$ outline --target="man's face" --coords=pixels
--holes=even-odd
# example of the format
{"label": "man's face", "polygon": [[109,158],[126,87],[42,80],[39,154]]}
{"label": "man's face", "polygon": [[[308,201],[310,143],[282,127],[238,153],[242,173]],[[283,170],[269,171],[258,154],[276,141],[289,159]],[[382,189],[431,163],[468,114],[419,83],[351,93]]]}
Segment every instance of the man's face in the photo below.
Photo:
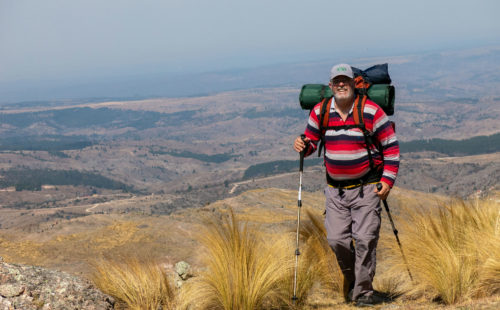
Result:
{"label": "man's face", "polygon": [[354,96],[354,80],[346,76],[338,76],[331,80],[329,85],[332,90],[335,99],[339,100],[343,100],[352,99]]}

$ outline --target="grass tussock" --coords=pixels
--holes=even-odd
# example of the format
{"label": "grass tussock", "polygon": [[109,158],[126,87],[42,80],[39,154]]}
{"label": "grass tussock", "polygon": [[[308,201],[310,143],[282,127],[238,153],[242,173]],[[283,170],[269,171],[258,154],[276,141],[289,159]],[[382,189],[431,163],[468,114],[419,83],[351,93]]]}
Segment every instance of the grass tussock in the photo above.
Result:
{"label": "grass tussock", "polygon": [[279,243],[270,246],[264,242],[258,229],[245,224],[241,224],[231,209],[229,215],[219,220],[208,220],[203,231],[197,236],[203,247],[203,262],[206,269],[184,286],[181,298],[184,302],[182,308],[190,307],[196,309],[238,309],[243,310],[260,309],[279,306],[287,302],[282,293],[280,285],[291,268],[290,259],[286,257],[283,246]]}
{"label": "grass tussock", "polygon": [[157,309],[170,310],[175,309],[175,293],[166,273],[162,268],[150,260],[142,261],[130,258],[120,262],[118,262],[106,259],[102,259],[94,263],[94,271],[92,278],[97,287],[101,289],[104,293],[111,295],[127,305],[128,308],[134,310],[159,310]]}
{"label": "grass tussock", "polygon": [[[451,304],[498,293],[500,289],[500,237],[496,224],[500,210],[499,204],[490,200],[471,202],[455,201],[438,208],[432,209],[406,210],[407,219],[399,222],[403,247],[408,259],[409,267],[415,279],[414,284],[407,278],[402,284],[410,295],[421,296]],[[386,240],[385,247],[390,249],[385,258],[385,264],[392,266],[393,277],[401,279],[401,275],[407,275],[406,267],[402,260],[400,251],[394,240]]]}
{"label": "grass tussock", "polygon": [[283,235],[277,238],[265,237],[257,227],[240,223],[231,209],[228,215],[219,220],[210,220],[198,237],[203,246],[203,260],[206,270],[186,284],[180,297],[184,302],[183,308],[191,307],[195,309],[237,309],[300,308],[305,304],[309,293],[318,276],[317,264],[313,263],[316,259],[311,256],[312,252],[308,244],[303,244],[299,258],[297,281],[297,293],[298,301],[292,304],[295,257],[295,238],[290,234]]}

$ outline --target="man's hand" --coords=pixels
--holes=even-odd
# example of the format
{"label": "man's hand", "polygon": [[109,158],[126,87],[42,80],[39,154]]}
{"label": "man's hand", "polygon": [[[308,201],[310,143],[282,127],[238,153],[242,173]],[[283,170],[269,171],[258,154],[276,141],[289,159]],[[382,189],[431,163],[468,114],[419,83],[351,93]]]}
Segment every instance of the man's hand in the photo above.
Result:
{"label": "man's hand", "polygon": [[303,141],[300,136],[296,138],[294,142],[294,150],[300,153],[306,146],[310,141],[310,139],[306,137]]}
{"label": "man's hand", "polygon": [[391,189],[389,185],[386,183],[382,181],[379,183],[383,186],[382,187],[379,191],[375,185],[374,192],[378,195],[381,200],[386,200],[388,196]]}

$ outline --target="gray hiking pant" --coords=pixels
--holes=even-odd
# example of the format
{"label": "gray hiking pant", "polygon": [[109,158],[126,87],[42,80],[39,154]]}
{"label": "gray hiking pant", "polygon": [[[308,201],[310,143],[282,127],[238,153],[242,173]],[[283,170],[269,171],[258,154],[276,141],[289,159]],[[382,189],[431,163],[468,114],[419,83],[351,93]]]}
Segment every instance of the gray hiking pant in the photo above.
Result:
{"label": "gray hiking pant", "polygon": [[375,184],[364,185],[363,192],[359,188],[345,189],[339,193],[339,189],[327,186],[325,190],[326,202],[326,212],[325,225],[328,243],[335,253],[340,267],[348,283],[354,283],[353,300],[363,295],[369,295],[373,293],[372,282],[375,274],[376,262],[376,248],[379,236],[381,220],[381,212],[380,199],[374,192]]}

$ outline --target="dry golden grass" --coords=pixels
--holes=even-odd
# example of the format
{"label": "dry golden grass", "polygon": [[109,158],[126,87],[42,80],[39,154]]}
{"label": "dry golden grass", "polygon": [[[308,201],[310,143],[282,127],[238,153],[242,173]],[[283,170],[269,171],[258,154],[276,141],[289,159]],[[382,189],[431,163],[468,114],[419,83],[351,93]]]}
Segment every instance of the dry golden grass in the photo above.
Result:
{"label": "dry golden grass", "polygon": [[489,225],[484,225],[484,229],[482,232],[478,232],[475,239],[470,238],[468,242],[469,246],[477,251],[481,261],[481,265],[478,271],[478,284],[474,292],[477,297],[484,297],[491,296],[495,294],[500,294],[500,205],[491,200],[481,202],[482,206],[478,206],[476,207],[485,209],[481,219]]}
{"label": "dry golden grass", "polygon": [[164,270],[157,264],[150,260],[144,261],[140,261],[135,258],[129,258],[120,262],[104,259],[95,262],[94,267],[95,271],[92,277],[95,284],[99,288],[105,293],[114,297],[126,304],[129,309],[136,310],[156,310],[160,309],[167,310],[175,309],[175,293]]}
{"label": "dry golden grass", "polygon": [[294,268],[295,260],[294,253],[295,245],[290,234],[277,238],[269,238],[265,239],[258,227],[240,223],[231,208],[229,214],[221,219],[208,221],[204,230],[199,236],[200,242],[204,245],[203,260],[206,270],[184,287],[180,297],[184,302],[183,308],[190,306],[196,309],[239,309],[288,308],[299,308],[303,306],[318,275],[317,264],[313,263],[315,259],[309,246],[305,244],[299,259],[299,264],[297,282],[297,293],[298,301],[292,305]]}
{"label": "dry golden grass", "polygon": [[257,228],[240,224],[231,208],[228,216],[224,216],[219,220],[209,220],[198,238],[204,247],[203,254],[203,262],[206,269],[190,282],[183,286],[181,297],[184,303],[181,308],[191,307],[195,309],[261,309],[267,307],[283,305],[287,302],[282,293],[280,285],[283,281],[284,276],[288,274],[291,267],[291,260],[284,256],[283,246],[278,243],[271,247],[264,242]]}
{"label": "dry golden grass", "polygon": [[[384,264],[393,268],[388,271],[392,278],[396,279],[400,288],[406,291],[409,296],[418,296],[433,300],[440,300],[448,305],[469,300],[476,297],[490,296],[500,290],[499,274],[500,270],[500,238],[495,226],[500,210],[499,204],[491,200],[473,202],[454,201],[438,208],[409,209],[405,211],[407,219],[399,221],[403,247],[408,260],[409,266],[414,277],[414,283],[410,282],[397,244],[392,240],[385,240],[384,245],[390,249],[384,259]],[[406,278],[400,276],[405,274]]]}
{"label": "dry golden grass", "polygon": [[[154,305],[161,305],[166,309],[180,308],[201,309],[252,309],[275,308],[330,309],[353,309],[352,305],[343,303],[342,288],[343,278],[333,253],[327,243],[321,212],[324,204],[319,193],[303,193],[310,203],[303,209],[305,214],[301,223],[301,233],[297,296],[299,300],[295,306],[291,304],[295,255],[296,192],[280,190],[256,190],[216,203],[194,214],[192,210],[185,210],[163,218],[138,218],[118,217],[110,218],[93,229],[47,237],[41,242],[0,239],[7,258],[22,258],[33,262],[61,260],[81,261],[108,253],[118,254],[122,257],[133,257],[136,252],[148,252],[164,259],[168,256],[172,262],[187,258],[200,271],[185,284],[178,299],[171,289],[160,287],[168,285],[165,275],[159,274],[156,265],[143,260],[119,261],[104,260],[95,265],[94,280],[103,291],[127,303],[130,309],[156,309]],[[393,191],[394,207],[404,203],[408,207],[406,211],[396,208],[393,216],[400,215],[395,220],[415,283],[411,283],[393,235],[385,220],[378,250],[377,274],[374,285],[377,290],[405,296],[396,300],[392,305],[406,309],[451,309],[470,306],[478,303],[498,305],[500,296],[500,211],[499,204],[488,200],[471,203],[456,202],[439,208],[435,206],[422,210],[417,205],[430,203],[434,196],[426,200],[410,191]],[[213,219],[207,224],[202,224],[201,218],[208,214],[214,218],[223,213],[222,219]],[[205,250],[199,251],[198,243],[192,240],[197,231]],[[453,306],[445,306],[432,300],[440,300]],[[194,252],[202,254],[199,260],[195,260]],[[174,299],[179,301],[177,307],[171,304]],[[245,220],[258,225],[244,224]]]}

